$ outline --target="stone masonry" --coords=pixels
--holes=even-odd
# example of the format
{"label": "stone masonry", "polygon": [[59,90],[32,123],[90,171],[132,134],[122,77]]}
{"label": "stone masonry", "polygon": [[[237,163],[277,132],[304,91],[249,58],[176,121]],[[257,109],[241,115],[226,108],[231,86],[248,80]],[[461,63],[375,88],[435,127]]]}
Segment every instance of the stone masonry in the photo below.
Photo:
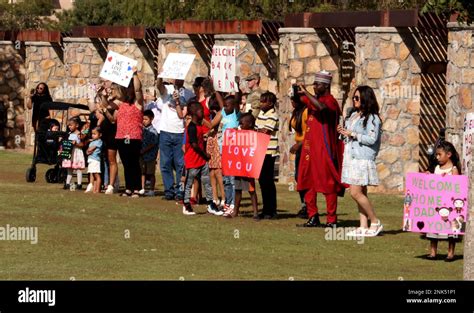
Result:
{"label": "stone masonry", "polygon": [[374,89],[380,108],[380,115],[383,123],[382,144],[376,163],[380,181],[380,185],[375,189],[380,192],[404,190],[404,177],[407,172],[418,172],[419,154],[419,147],[420,95],[421,85],[419,53],[417,46],[407,46],[396,28],[388,27],[356,27],[356,85],[368,85]]}
{"label": "stone masonry", "polygon": [[0,41],[0,100],[3,101],[6,108],[7,118],[5,133],[5,141],[4,143],[6,148],[25,148],[25,135],[24,130],[25,118],[23,102],[24,97],[25,75],[25,63],[16,44],[9,41]]}
{"label": "stone masonry", "polygon": [[446,132],[447,140],[454,144],[458,152],[462,155],[462,150],[464,119],[466,113],[472,110],[472,105],[474,86],[474,55],[473,34],[474,26],[460,25],[457,22],[453,23],[448,23],[448,53],[449,59],[447,67],[446,81],[447,83]]}

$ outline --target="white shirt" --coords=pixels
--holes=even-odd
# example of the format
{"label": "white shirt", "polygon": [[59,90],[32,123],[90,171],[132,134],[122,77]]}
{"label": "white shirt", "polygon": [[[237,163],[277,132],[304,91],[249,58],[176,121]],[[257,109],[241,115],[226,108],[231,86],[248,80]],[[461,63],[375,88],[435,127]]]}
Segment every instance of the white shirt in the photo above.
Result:
{"label": "white shirt", "polygon": [[154,117],[152,123],[153,127],[157,130],[158,133],[160,133],[160,124],[162,113],[163,105],[163,101],[162,97],[160,97],[155,101],[153,101],[148,104],[147,103],[146,110],[150,110],[154,113]]}
{"label": "white shirt", "polygon": [[184,133],[185,128],[184,127],[184,120],[178,117],[177,111],[174,106],[171,102],[174,102],[172,98],[172,94],[174,87],[170,85],[166,85],[167,94],[161,95],[159,99],[161,100],[162,104],[162,109],[161,116],[159,124],[159,128],[156,129],[160,132],[163,131],[171,133]]}

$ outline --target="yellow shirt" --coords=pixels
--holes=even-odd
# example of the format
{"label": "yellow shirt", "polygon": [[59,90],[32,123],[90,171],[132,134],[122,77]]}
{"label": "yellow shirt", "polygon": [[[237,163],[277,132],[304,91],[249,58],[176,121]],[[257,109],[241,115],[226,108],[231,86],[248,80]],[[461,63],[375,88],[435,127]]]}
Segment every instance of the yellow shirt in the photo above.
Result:
{"label": "yellow shirt", "polygon": [[[295,141],[298,143],[303,141],[306,131],[307,117],[308,113],[308,109],[306,108],[303,113],[302,116],[302,133],[295,132]],[[291,127],[294,129],[296,129],[296,120],[294,117],[291,121]]]}

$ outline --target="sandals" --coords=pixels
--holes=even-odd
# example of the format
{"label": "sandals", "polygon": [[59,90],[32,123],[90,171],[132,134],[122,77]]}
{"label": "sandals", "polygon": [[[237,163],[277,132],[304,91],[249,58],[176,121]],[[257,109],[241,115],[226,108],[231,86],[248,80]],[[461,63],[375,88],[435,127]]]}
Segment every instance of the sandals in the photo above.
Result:
{"label": "sandals", "polygon": [[362,227],[358,227],[357,229],[348,233],[347,232],[347,236],[354,237],[365,237],[369,229]]}
{"label": "sandals", "polygon": [[[380,218],[377,223],[372,223],[370,227],[367,231],[365,235],[365,237],[374,237],[380,234],[380,233],[383,229],[383,225],[381,223]],[[373,227],[376,227],[374,230]]]}

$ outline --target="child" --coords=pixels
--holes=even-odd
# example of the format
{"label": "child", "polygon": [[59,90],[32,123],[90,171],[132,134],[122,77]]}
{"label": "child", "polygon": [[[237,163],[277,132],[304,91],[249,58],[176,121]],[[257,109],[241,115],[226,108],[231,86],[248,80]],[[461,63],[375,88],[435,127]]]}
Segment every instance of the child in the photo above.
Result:
{"label": "child", "polygon": [[[208,163],[209,163],[211,184],[213,192],[214,202],[222,208],[225,204],[224,186],[223,181],[221,161],[221,156],[217,136],[216,127],[213,132],[210,133],[207,139],[207,151],[211,156],[211,158]],[[209,100],[209,108],[211,112],[211,121],[221,109],[215,97],[211,97]],[[221,200],[219,200],[219,192],[221,196]]]}
{"label": "child", "polygon": [[[459,156],[453,145],[449,141],[441,141],[436,148],[436,157],[438,164],[433,173],[444,176],[447,175],[460,175],[461,171],[460,167]],[[448,254],[445,260],[446,262],[450,262],[454,261],[454,254],[456,241],[460,241],[459,235],[453,236],[454,235],[439,234],[427,233],[426,238],[430,239],[430,254],[425,257],[428,259],[434,260],[437,256],[438,240],[448,240]]]}
{"label": "child", "polygon": [[195,177],[201,174],[201,180],[204,186],[208,206],[207,211],[212,214],[217,215],[221,215],[223,214],[213,201],[212,190],[210,183],[209,172],[209,167],[207,163],[211,156],[205,152],[204,135],[205,131],[202,122],[204,114],[202,105],[198,101],[193,101],[188,104],[188,112],[191,114],[192,118],[186,129],[186,140],[184,160],[184,164],[187,171],[186,175],[185,184],[183,215],[195,215],[190,200],[192,187]]}
{"label": "child", "polygon": [[70,131],[69,135],[68,140],[72,142],[73,148],[71,156],[71,159],[65,159],[62,163],[62,167],[67,169],[67,178],[63,189],[70,189],[73,171],[76,170],[78,186],[77,184],[76,190],[82,190],[82,171],[85,167],[85,162],[84,155],[82,149],[82,143],[80,138],[81,134],[80,129],[80,120],[78,117],[74,117],[68,120],[68,127]]}
{"label": "child", "polygon": [[[239,125],[239,120],[240,114],[239,105],[240,101],[237,96],[231,95],[226,96],[224,100],[222,100],[222,97],[219,92],[216,92],[216,97],[223,109],[217,113],[214,119],[211,121],[211,130],[220,124],[220,128],[219,133],[218,140],[220,151],[222,151],[222,140],[224,133],[226,129],[237,129]],[[224,176],[223,179],[225,195],[225,203],[224,207],[226,212],[234,209],[235,201],[235,184],[233,176]]]}
{"label": "child", "polygon": [[274,180],[274,165],[279,152],[278,140],[279,120],[278,113],[275,108],[277,100],[276,95],[270,92],[266,92],[261,95],[260,102],[261,102],[260,111],[256,123],[259,132],[267,134],[271,136],[260,175],[259,181],[263,203],[263,208],[259,218],[269,219],[273,219],[277,217],[277,201],[276,188]]}
{"label": "child", "polygon": [[[153,127],[152,123],[154,118],[154,113],[150,110],[145,110],[143,114],[143,138],[142,145],[140,162],[142,173],[141,182],[142,180],[142,189],[139,193],[142,195],[151,196],[155,196],[155,191],[154,193],[156,178],[155,180],[156,163],[159,147],[159,136],[157,130]],[[145,192],[145,184],[146,180],[150,180],[150,190],[147,192]]]}
{"label": "child", "polygon": [[[258,220],[258,202],[257,195],[255,191],[255,178],[239,177],[235,177],[235,205],[234,210],[230,210],[223,215],[226,217],[238,217],[239,211],[242,195],[242,191],[248,191],[251,199],[253,211],[253,218]],[[251,113],[242,114],[239,120],[240,127],[239,128],[243,130],[255,130],[255,119]]]}
{"label": "child", "polygon": [[85,193],[93,192],[94,193],[99,193],[101,186],[101,155],[103,143],[101,139],[102,134],[100,129],[101,128],[97,127],[92,130],[91,135],[92,139],[87,150],[88,160],[88,172],[90,175],[90,181],[86,189]]}

